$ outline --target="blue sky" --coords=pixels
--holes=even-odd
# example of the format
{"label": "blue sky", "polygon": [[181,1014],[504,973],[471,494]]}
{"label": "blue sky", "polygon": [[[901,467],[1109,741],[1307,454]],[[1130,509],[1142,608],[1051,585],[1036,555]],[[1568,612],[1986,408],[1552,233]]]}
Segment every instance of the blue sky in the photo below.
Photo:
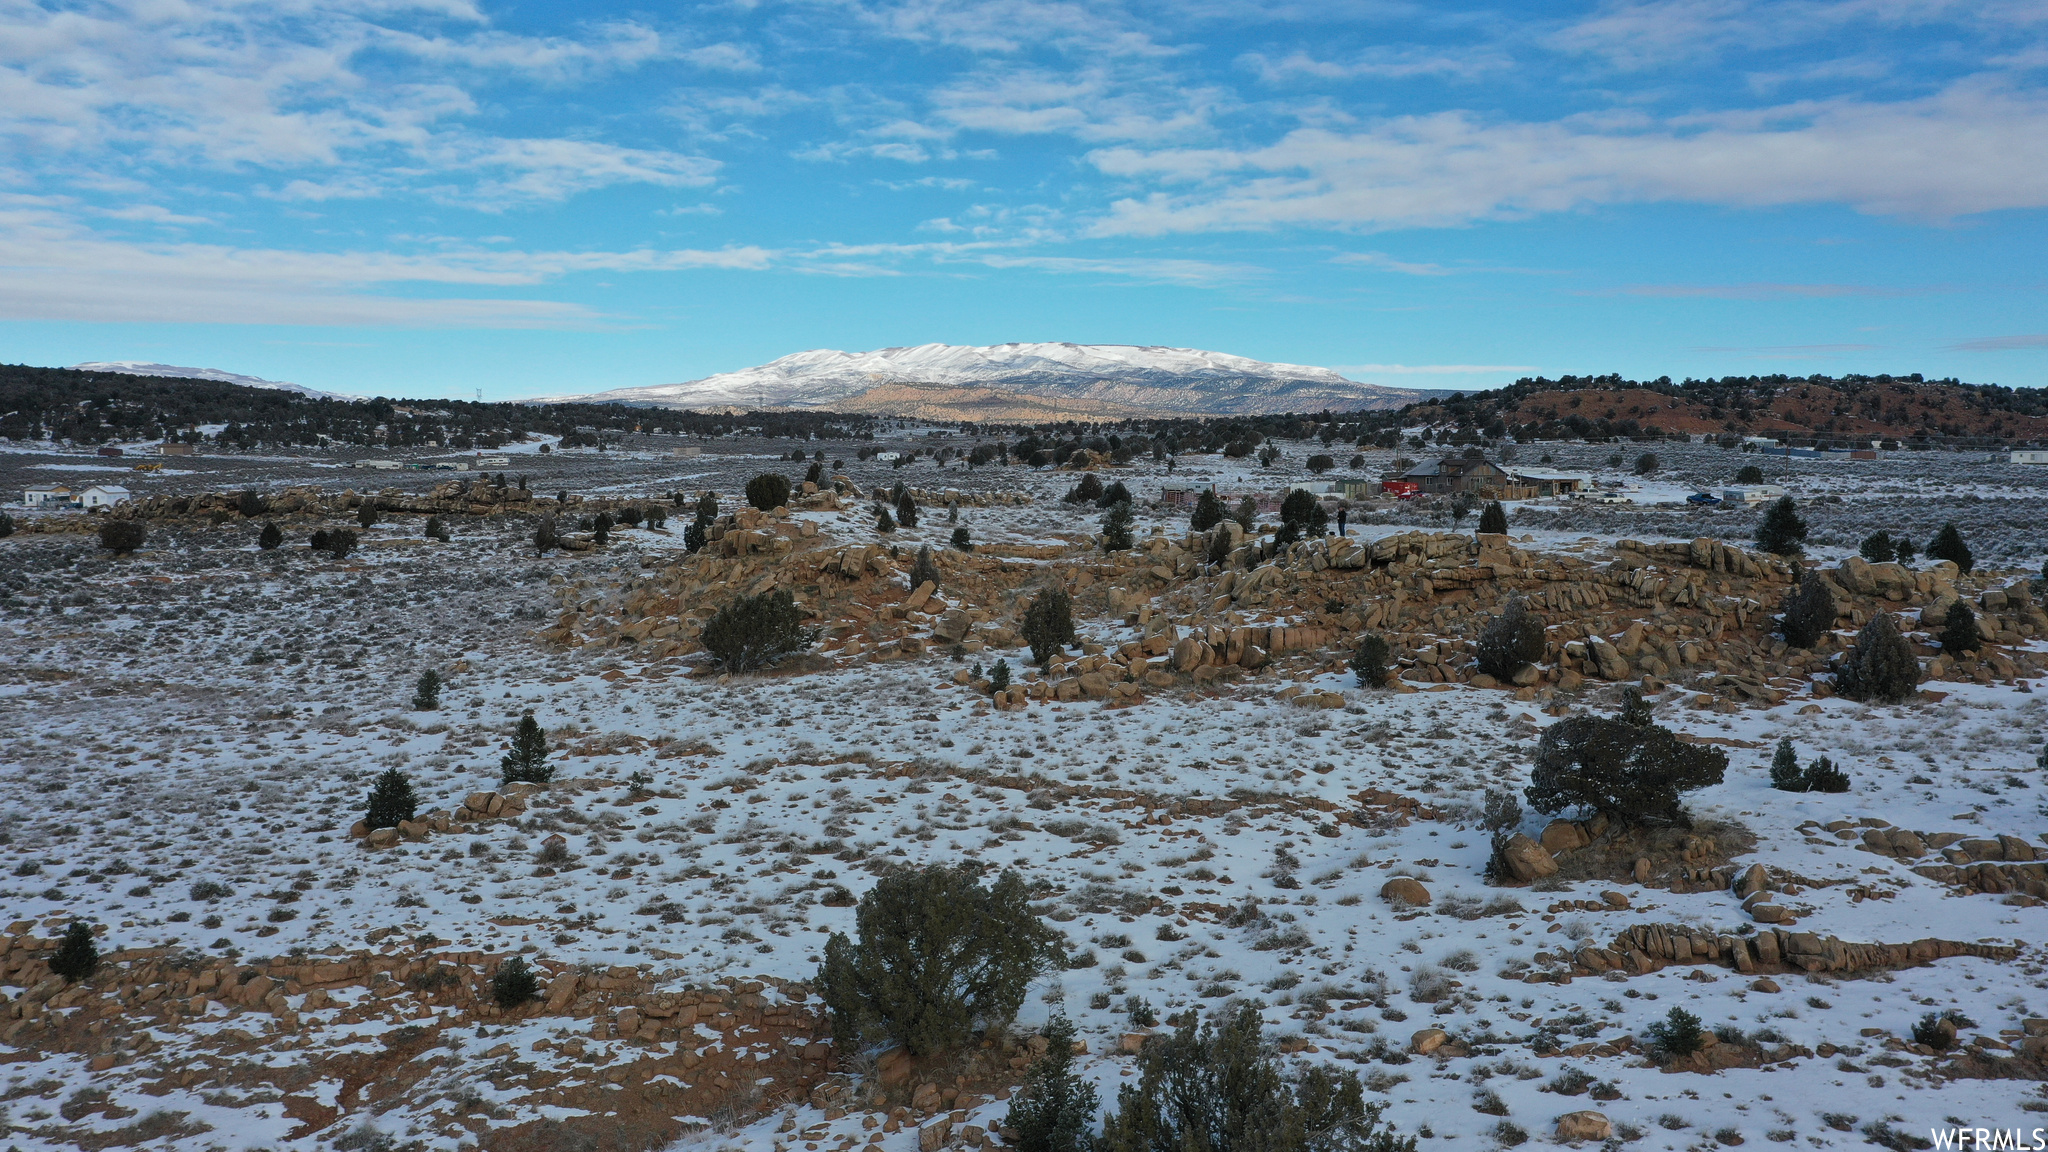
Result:
{"label": "blue sky", "polygon": [[0,360],[47,364],[129,358],[208,366],[364,394],[505,398],[686,380],[809,348],[1030,340],[1179,345],[1323,366],[1389,385],[1472,388],[1538,373],[1692,374],[1913,371],[2014,385],[2048,386],[2048,3],[1993,0],[1687,0],[1485,7],[1328,2],[777,2],[643,7],[425,0],[0,0]]}

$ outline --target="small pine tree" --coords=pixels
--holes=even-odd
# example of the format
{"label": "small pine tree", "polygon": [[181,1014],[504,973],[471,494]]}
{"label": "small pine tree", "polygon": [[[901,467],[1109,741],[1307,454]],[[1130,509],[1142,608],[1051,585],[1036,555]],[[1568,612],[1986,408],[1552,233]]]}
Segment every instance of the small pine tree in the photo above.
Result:
{"label": "small pine tree", "polygon": [[237,497],[237,511],[246,519],[252,519],[263,514],[267,507],[267,502],[261,494],[251,490],[245,490]]}
{"label": "small pine tree", "polygon": [[999,658],[997,662],[989,671],[989,679],[992,692],[1003,692],[1010,686],[1011,678],[1011,670],[1006,659]]}
{"label": "small pine tree", "polygon": [[1808,767],[1804,776],[1804,790],[1819,793],[1844,793],[1850,790],[1851,780],[1826,757],[1819,757]]}
{"label": "small pine tree", "polygon": [[1359,688],[1378,689],[1385,685],[1390,675],[1391,650],[1386,640],[1378,634],[1369,633],[1361,637],[1349,666],[1355,675]]}
{"label": "small pine tree", "polygon": [[436,670],[428,669],[421,674],[416,683],[416,691],[412,701],[412,708],[416,710],[429,711],[438,710],[440,706],[440,694],[444,681]]}
{"label": "small pine tree", "polygon": [[15,531],[15,522],[12,516],[0,511],[0,538],[10,537]]}
{"label": "small pine tree", "polygon": [[1319,504],[1315,495],[1299,488],[1289,491],[1281,502],[1280,517],[1283,528],[1292,530],[1288,533],[1290,541],[1298,537],[1307,529],[1312,509]]}
{"label": "small pine tree", "polygon": [[1954,563],[1962,573],[1967,574],[1973,570],[1974,558],[1957,527],[1952,521],[1944,525],[1929,543],[1925,551],[1927,556],[1935,560],[1946,560]]}
{"label": "small pine tree", "polygon": [[397,768],[390,768],[378,776],[368,797],[366,807],[365,826],[372,830],[392,827],[414,818],[417,810],[418,800],[407,776]]}
{"label": "small pine tree", "polygon": [[1045,1053],[1028,1067],[1021,1092],[1015,1098],[1001,1126],[1016,1132],[1016,1139],[1007,1143],[1023,1152],[1088,1152],[1092,1145],[1090,1134],[1098,1101],[1095,1087],[1072,1069],[1074,1025],[1065,1015],[1054,1016],[1042,1032],[1047,1045]]}
{"label": "small pine tree", "polygon": [[1897,562],[1901,564],[1911,564],[1917,554],[1917,547],[1909,538],[1902,535],[1896,535],[1891,538]]}
{"label": "small pine tree", "polygon": [[442,543],[448,543],[451,535],[443,522],[438,515],[429,517],[424,528],[423,534],[425,538],[435,540]]}
{"label": "small pine tree", "polygon": [[1110,507],[1103,517],[1101,524],[1104,551],[1111,552],[1128,550],[1132,544],[1134,517],[1130,501],[1120,501]]}
{"label": "small pine tree", "polygon": [[553,779],[554,767],[547,763],[548,752],[545,731],[531,715],[525,715],[519,723],[508,752],[501,760],[502,781],[506,783],[522,782],[547,783]]}
{"label": "small pine tree", "polygon": [[1774,789],[1791,792],[1802,792],[1806,790],[1805,780],[1791,742],[1788,738],[1781,738],[1774,755],[1770,770],[1770,778]]}
{"label": "small pine tree", "polygon": [[367,530],[375,526],[380,518],[376,502],[372,499],[365,499],[358,509],[357,522],[362,529]]}
{"label": "small pine tree", "polygon": [[1615,718],[1625,724],[1640,728],[1648,727],[1654,724],[1654,713],[1652,708],[1635,687],[1624,687],[1621,692],[1621,706]]}
{"label": "small pine tree", "polygon": [[815,637],[815,631],[802,627],[802,613],[789,589],[775,589],[752,596],[739,596],[718,609],[704,627],[700,643],[730,672],[756,671],[808,646]]}
{"label": "small pine tree", "polygon": [[1672,1007],[1664,1021],[1652,1022],[1646,1030],[1653,1054],[1665,1060],[1675,1059],[1697,1052],[1705,1041],[1700,1018],[1678,1007]]}
{"label": "small pine tree", "polygon": [[331,530],[328,534],[325,547],[335,561],[341,561],[354,551],[358,543],[358,536],[354,530],[345,528]]}
{"label": "small pine tree", "polygon": [[1808,526],[1798,514],[1795,503],[1790,496],[1783,496],[1769,506],[1756,532],[1755,539],[1759,548],[1774,555],[1795,556],[1801,553]]}
{"label": "small pine tree", "polygon": [[1489,501],[1482,511],[1477,530],[1478,534],[1506,534],[1509,528],[1505,511],[1500,501]]}
{"label": "small pine tree", "polygon": [[1975,652],[1982,648],[1983,640],[1975,613],[1966,601],[1958,598],[1945,613],[1941,642],[1943,653]]}
{"label": "small pine tree", "polygon": [[1760,467],[1754,464],[1745,466],[1738,470],[1735,477],[1735,483],[1741,485],[1754,485],[1763,483],[1764,479],[1763,473]]}
{"label": "small pine tree", "polygon": [[491,982],[492,998],[499,1008],[510,1010],[540,997],[540,982],[538,976],[521,956],[513,955],[501,962],[493,974]]}
{"label": "small pine tree", "polygon": [[921,545],[908,574],[909,587],[914,591],[928,581],[936,590],[939,586],[940,575],[928,545]]}
{"label": "small pine tree", "polygon": [[1545,650],[1545,635],[1543,623],[1531,612],[1519,596],[1509,601],[1503,612],[1482,630],[1478,645],[1477,661],[1481,671],[1500,680],[1509,680],[1523,667],[1541,660]]}
{"label": "small pine tree", "polygon": [[1797,591],[1788,596],[1783,609],[1782,630],[1788,646],[1810,649],[1834,628],[1837,615],[1836,605],[1828,585],[1817,573],[1808,572]]}
{"label": "small pine tree", "polygon": [[536,528],[534,536],[534,543],[538,555],[544,556],[550,551],[560,546],[554,517],[550,516],[542,519]]}
{"label": "small pine tree", "polygon": [[893,534],[898,526],[887,508],[883,508],[879,511],[876,526],[876,532],[884,534]]}
{"label": "small pine tree", "polygon": [[1864,539],[1859,546],[1859,556],[1872,563],[1885,563],[1894,561],[1897,557],[1896,547],[1888,531],[1880,529]]}
{"label": "small pine tree", "polygon": [[1021,625],[1021,632],[1031,650],[1033,660],[1042,666],[1074,640],[1070,595],[1061,587],[1055,586],[1039,594],[1027,610]]}
{"label": "small pine tree", "polygon": [[745,497],[750,505],[763,512],[782,506],[787,502],[791,489],[788,479],[776,473],[763,473],[749,480],[745,488]]}
{"label": "small pine tree", "polygon": [[92,929],[84,921],[74,920],[66,930],[49,962],[52,973],[72,983],[88,979],[96,972],[99,964],[99,954]]}
{"label": "small pine tree", "polygon": [[1224,519],[1226,514],[1223,504],[1212,489],[1205,489],[1200,494],[1190,518],[1190,528],[1197,532],[1205,532],[1214,527]]}
{"label": "small pine tree", "polygon": [[975,549],[969,529],[963,525],[955,527],[951,535],[951,546],[956,550],[967,553],[972,553]]}
{"label": "small pine tree", "polygon": [[608,544],[609,540],[609,533],[614,524],[613,519],[609,513],[601,511],[594,520],[593,527],[593,543],[600,546]]}
{"label": "small pine tree", "polygon": [[906,529],[913,529],[917,527],[920,510],[908,490],[904,489],[897,497],[895,513],[897,522]]}
{"label": "small pine tree", "polygon": [[1841,696],[1852,700],[1898,703],[1912,698],[1917,690],[1920,674],[1918,663],[1889,613],[1879,610],[1861,631],[1854,646],[1835,666],[1836,689]]}
{"label": "small pine tree", "polygon": [[822,485],[824,481],[823,462],[812,462],[809,467],[803,482],[815,485]]}
{"label": "small pine tree", "polygon": [[1231,515],[1246,533],[1250,533],[1255,527],[1257,516],[1257,506],[1251,496],[1243,497]]}
{"label": "small pine tree", "polygon": [[1117,480],[1106,487],[1097,502],[1098,508],[1107,509],[1120,502],[1133,502],[1133,497],[1127,487],[1121,480]]}
{"label": "small pine tree", "polygon": [[273,550],[282,545],[284,535],[274,521],[266,521],[259,534],[258,541],[259,548],[266,551]]}
{"label": "small pine tree", "polygon": [[146,529],[140,521],[129,519],[115,519],[107,521],[100,526],[99,539],[102,546],[118,556],[129,554],[141,548],[146,539]]}

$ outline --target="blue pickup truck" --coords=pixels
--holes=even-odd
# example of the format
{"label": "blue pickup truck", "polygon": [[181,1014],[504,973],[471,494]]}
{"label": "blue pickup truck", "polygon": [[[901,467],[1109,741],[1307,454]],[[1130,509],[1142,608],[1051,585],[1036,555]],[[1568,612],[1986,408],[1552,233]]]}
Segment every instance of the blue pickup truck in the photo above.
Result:
{"label": "blue pickup truck", "polygon": [[1698,506],[1705,507],[1719,506],[1722,502],[1720,498],[1705,492],[1698,492],[1687,497],[1687,503]]}

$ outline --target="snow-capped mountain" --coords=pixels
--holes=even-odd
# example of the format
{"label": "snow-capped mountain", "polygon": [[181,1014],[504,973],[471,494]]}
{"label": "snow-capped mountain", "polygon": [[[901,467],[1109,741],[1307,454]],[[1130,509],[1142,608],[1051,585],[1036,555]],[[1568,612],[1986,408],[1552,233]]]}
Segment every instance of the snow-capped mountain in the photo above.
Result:
{"label": "snow-capped mountain", "polygon": [[73,365],[73,370],[106,372],[132,375],[218,381],[242,386],[287,391],[314,398],[339,399],[355,399],[342,394],[311,389],[295,383],[276,381],[209,368],[184,367],[151,362],[125,361],[90,362]]}
{"label": "snow-capped mountain", "polygon": [[1163,414],[1227,414],[1398,407],[1418,398],[1418,393],[1354,381],[1325,368],[1259,361],[1223,353],[1181,348],[1044,342],[975,347],[931,344],[858,353],[824,349],[796,353],[760,366],[681,383],[539,399],[629,403],[673,408],[774,407],[830,408],[879,387],[904,383],[1001,390],[1072,405],[1076,416],[1098,409]]}

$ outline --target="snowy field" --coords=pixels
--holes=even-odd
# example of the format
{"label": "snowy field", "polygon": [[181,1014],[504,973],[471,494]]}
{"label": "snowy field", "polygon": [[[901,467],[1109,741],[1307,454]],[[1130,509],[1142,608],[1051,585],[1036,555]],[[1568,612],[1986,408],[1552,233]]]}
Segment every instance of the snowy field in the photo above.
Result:
{"label": "snowy field", "polygon": [[[848,658],[800,675],[700,678],[611,649],[552,651],[531,638],[560,612],[565,584],[630,579],[680,550],[680,534],[620,529],[606,551],[535,559],[519,519],[451,522],[452,544],[423,542],[417,517],[376,527],[347,561],[256,548],[254,525],[154,524],[144,551],[111,560],[85,536],[19,534],[0,542],[0,719],[8,790],[0,806],[0,908],[49,937],[77,917],[106,927],[100,948],[164,948],[248,959],[374,950],[373,935],[584,965],[647,965],[677,990],[727,978],[808,981],[828,933],[853,929],[839,887],[857,897],[892,865],[971,860],[1022,874],[1075,959],[1037,982],[1017,1027],[1028,1032],[1057,1010],[1076,1021],[1106,1100],[1132,1067],[1117,1051],[1139,1000],[1160,1015],[1253,1000],[1291,1060],[1340,1060],[1427,1150],[1547,1143],[1559,1114],[1598,1107],[1628,1149],[1697,1149],[1745,1143],[1858,1148],[1880,1122],[1914,1135],[1952,1124],[2036,1128],[2048,1099],[2032,1079],[1949,1079],[1886,1045],[1927,1012],[1960,1011],[1978,1035],[2017,1047],[2024,1020],[2048,1015],[2043,908],[1949,889],[1813,825],[1874,819],[1917,831],[2044,840],[2043,695],[2006,685],[1944,685],[1944,699],[1877,708],[1807,695],[1725,716],[1663,702],[1658,722],[1729,748],[1727,781],[1688,798],[1697,818],[1743,827],[1758,843],[1738,860],[1796,880],[1797,929],[1857,941],[1951,940],[2019,946],[2013,962],[1964,957],[1867,977],[1777,976],[1778,992],[1713,966],[1531,983],[1552,957],[1641,923],[1688,924],[1711,936],[1754,930],[1728,891],[1678,894],[1605,879],[1493,888],[1477,812],[1487,789],[1524,787],[1537,734],[1557,717],[1503,693],[1458,685],[1407,694],[1360,691],[1337,651],[1215,686],[1158,691],[1131,706],[1079,701],[994,712],[953,674],[1001,656],[1022,671],[1026,650],[873,662]],[[495,1103],[508,1126],[540,1114],[497,1082],[484,1049],[562,1039],[576,1022],[545,1018],[481,1028],[408,1098],[302,1134],[271,1101],[174,1083],[181,1051],[227,1017],[160,1033],[153,1055],[96,1071],[79,1055],[0,1045],[7,1145],[25,1149],[122,1146],[229,1150],[372,1146],[364,1122],[397,1147],[463,1147],[436,1115],[465,1090]],[[1805,504],[1819,557],[1837,557],[1879,526],[1925,537],[1955,519],[1987,565],[2039,570],[2048,472],[1931,453],[1858,464],[1750,458],[1702,446],[1659,446],[1651,498],[1722,486],[1752,461]],[[370,853],[347,835],[375,774],[400,767],[431,809],[493,787],[512,728],[529,712],[550,732],[559,782],[523,816]],[[1029,490],[1034,504],[961,510],[981,544],[1045,544],[1093,533],[1099,511],[1058,501],[1075,474],[853,463],[857,483]],[[1511,523],[1536,551],[1617,539],[1747,538],[1755,513],[1661,508],[1650,498],[1625,508],[1529,502]],[[1833,1054],[1709,1075],[1662,1072],[1639,1055],[1640,1038],[1675,1005],[1718,1025]],[[914,1149],[916,1129],[886,1132],[806,1106],[709,1124],[687,1147]],[[623,455],[580,477],[583,495],[719,490],[727,510],[745,476],[777,465],[768,452],[693,460]],[[1250,490],[1305,476],[1300,444],[1274,469],[1207,456],[1110,472],[1148,500],[1164,482]],[[1772,791],[1764,766],[1780,737],[1849,771],[1848,794]],[[375,1038],[301,1003],[320,1047],[263,1041],[241,1059],[312,1062]],[[1554,467],[1619,479],[1606,446],[1548,446]],[[1437,520],[1419,505],[1354,517],[1368,537]],[[1627,1035],[1639,1048],[1616,1055],[1538,1056],[1533,1039],[1605,1045]],[[1443,1027],[1468,1053],[1447,1059],[1407,1055],[1412,1034]],[[814,517],[835,543],[878,539],[859,512]],[[449,678],[439,712],[409,709],[414,679],[430,667]],[[921,525],[885,542],[941,546],[955,525],[929,505]],[[1378,893],[1396,875],[1428,885],[1428,909],[1391,906]],[[1303,710],[1277,695],[1289,685],[1343,693],[1343,709]],[[1083,639],[1113,645],[1134,636],[1121,620],[1078,620]],[[534,855],[549,834],[565,836],[571,865],[537,869]],[[1184,512],[1140,509],[1139,530],[1184,531]],[[160,1137],[113,1115],[185,1114]],[[1590,684],[1575,708],[1611,709],[1611,690]],[[1006,1104],[986,1102],[964,1122],[996,1128]],[[1362,794],[1417,800],[1412,819]]]}

